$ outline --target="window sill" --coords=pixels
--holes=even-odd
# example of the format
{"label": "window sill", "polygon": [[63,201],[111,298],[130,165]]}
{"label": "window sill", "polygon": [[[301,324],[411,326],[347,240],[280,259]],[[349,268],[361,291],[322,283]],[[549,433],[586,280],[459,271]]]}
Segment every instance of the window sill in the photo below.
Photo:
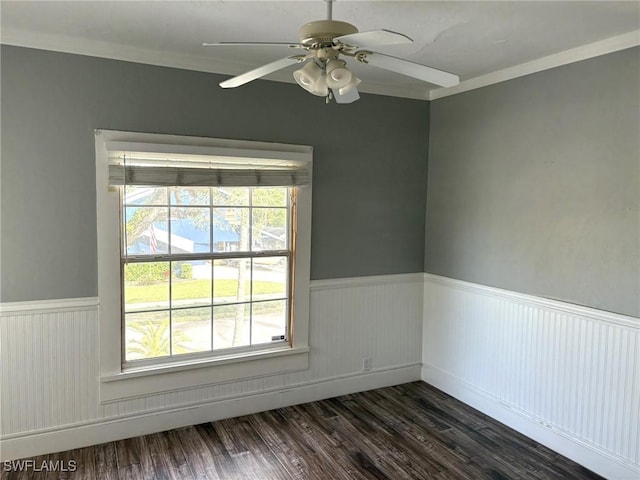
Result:
{"label": "window sill", "polygon": [[309,347],[285,347],[283,348],[246,352],[211,359],[149,367],[132,368],[119,373],[102,375],[100,379],[100,403],[108,403],[126,399],[221,383],[303,370],[308,368]]}

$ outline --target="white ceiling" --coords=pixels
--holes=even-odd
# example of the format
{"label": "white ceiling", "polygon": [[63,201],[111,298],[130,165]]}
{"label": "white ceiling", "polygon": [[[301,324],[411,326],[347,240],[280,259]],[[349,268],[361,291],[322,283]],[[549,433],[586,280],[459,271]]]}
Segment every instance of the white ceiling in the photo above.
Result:
{"label": "white ceiling", "polygon": [[[290,49],[269,47],[202,47],[201,42],[240,41],[296,42],[298,29],[305,22],[326,18],[326,4],[323,0],[269,1],[3,1],[0,5],[2,43],[234,75],[293,53]],[[521,72],[525,73],[634,45],[640,44],[640,2],[634,1],[470,1],[338,1],[333,4],[333,18],[354,24],[362,31],[384,28],[406,34],[415,40],[413,44],[380,48],[379,51],[457,74],[468,87],[502,78],[500,72],[509,72],[513,78],[522,64],[529,64]],[[373,67],[349,64],[362,80],[361,91],[426,99],[444,95],[438,87]],[[293,66],[266,78],[273,80],[292,81]]]}

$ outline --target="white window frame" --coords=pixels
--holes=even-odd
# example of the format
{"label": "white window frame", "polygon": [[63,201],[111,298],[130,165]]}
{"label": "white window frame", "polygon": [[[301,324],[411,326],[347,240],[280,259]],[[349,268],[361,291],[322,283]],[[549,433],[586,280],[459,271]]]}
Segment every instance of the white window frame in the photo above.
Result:
{"label": "white window frame", "polygon": [[113,145],[136,144],[137,148],[143,145],[151,151],[178,154],[191,153],[200,155],[229,156],[251,160],[264,158],[288,160],[294,158],[308,165],[309,177],[312,170],[312,147],[294,145],[197,137],[104,130],[95,130],[96,163],[96,193],[99,315],[100,329],[100,400],[104,403],[140,396],[307,369],[309,365],[309,304],[312,184],[297,188],[296,218],[292,222],[296,229],[296,244],[291,256],[295,266],[291,324],[291,342],[273,347],[268,345],[263,349],[222,354],[214,352],[211,356],[181,361],[175,358],[169,363],[123,369],[122,356],[120,244],[120,207],[119,190],[109,186],[109,152]]}

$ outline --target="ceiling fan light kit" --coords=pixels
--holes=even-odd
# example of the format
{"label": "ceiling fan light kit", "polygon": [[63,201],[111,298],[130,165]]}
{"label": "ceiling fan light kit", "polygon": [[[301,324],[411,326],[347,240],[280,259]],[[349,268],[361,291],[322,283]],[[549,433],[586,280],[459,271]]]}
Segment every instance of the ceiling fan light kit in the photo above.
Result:
{"label": "ceiling fan light kit", "polygon": [[275,45],[306,50],[306,54],[293,55],[280,59],[221,82],[220,86],[224,88],[235,88],[296,63],[304,63],[303,67],[293,72],[294,79],[305,90],[315,95],[326,97],[327,103],[332,99],[339,103],[351,103],[360,98],[356,87],[361,81],[348,69],[346,61],[339,57],[349,57],[365,65],[369,65],[395,72],[430,83],[444,87],[456,86],[459,82],[459,77],[453,74],[395,57],[375,52],[371,49],[381,46],[413,43],[412,39],[403,34],[384,29],[365,32],[359,32],[355,26],[347,22],[332,20],[332,0],[327,0],[327,20],[313,21],[302,26],[299,31],[299,43],[258,43],[244,44],[235,42],[227,43],[205,43],[204,46],[218,46]]}

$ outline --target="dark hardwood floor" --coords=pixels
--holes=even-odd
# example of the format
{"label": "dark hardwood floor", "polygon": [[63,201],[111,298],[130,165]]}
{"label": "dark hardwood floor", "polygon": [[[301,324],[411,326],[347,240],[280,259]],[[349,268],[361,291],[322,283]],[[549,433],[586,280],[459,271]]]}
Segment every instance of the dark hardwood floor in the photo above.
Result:
{"label": "dark hardwood floor", "polygon": [[150,479],[254,479],[258,480],[407,479],[495,479],[593,479],[601,477],[495,421],[423,382],[395,386],[242,417],[188,427],[34,458],[35,466],[58,464],[67,467],[76,462],[76,472],[2,472],[1,479],[47,478]]}

